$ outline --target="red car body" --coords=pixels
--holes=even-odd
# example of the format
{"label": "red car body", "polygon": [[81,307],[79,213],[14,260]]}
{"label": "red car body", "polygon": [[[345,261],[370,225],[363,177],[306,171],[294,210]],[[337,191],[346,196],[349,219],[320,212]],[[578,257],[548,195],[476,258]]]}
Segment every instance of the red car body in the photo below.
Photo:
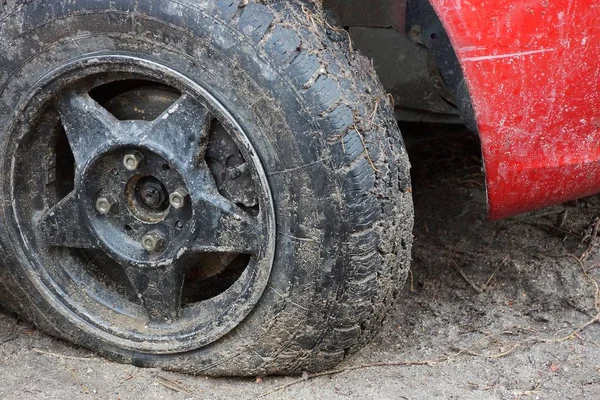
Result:
{"label": "red car body", "polygon": [[482,145],[486,174],[490,214],[492,218],[500,218],[600,192],[600,62],[600,3],[594,0],[499,0],[480,2],[465,0],[431,0],[452,42],[470,90]]}

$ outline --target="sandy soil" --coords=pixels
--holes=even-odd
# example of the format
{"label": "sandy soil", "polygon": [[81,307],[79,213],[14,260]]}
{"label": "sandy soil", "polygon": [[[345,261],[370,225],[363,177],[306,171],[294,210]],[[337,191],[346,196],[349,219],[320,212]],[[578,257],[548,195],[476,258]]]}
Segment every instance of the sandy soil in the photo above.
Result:
{"label": "sandy soil", "polygon": [[413,175],[417,222],[412,277],[402,292],[381,333],[373,343],[341,365],[338,373],[316,377],[270,377],[248,380],[193,377],[111,363],[88,352],[47,336],[11,315],[0,314],[0,399],[57,399],[80,398],[118,399],[241,399],[249,398],[304,399],[600,399],[600,324],[593,322],[600,309],[596,280],[600,281],[600,242],[595,237],[600,219],[600,198],[594,197],[497,222],[489,222],[485,216],[485,193],[476,140],[462,135],[457,139],[447,133],[432,140],[411,141],[409,148],[413,163]]}

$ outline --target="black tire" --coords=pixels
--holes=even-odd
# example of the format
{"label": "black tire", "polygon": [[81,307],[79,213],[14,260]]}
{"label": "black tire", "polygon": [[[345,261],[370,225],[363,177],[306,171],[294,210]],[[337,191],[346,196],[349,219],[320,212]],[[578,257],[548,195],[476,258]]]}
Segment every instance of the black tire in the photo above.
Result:
{"label": "black tire", "polygon": [[[369,341],[381,325],[409,269],[413,217],[408,158],[386,93],[379,83],[370,62],[350,49],[345,33],[329,26],[318,6],[305,1],[178,0],[126,0],[65,2],[34,1],[8,2],[0,18],[0,122],[1,208],[0,245],[3,256],[0,277],[2,302],[46,332],[91,349],[117,361],[196,374],[250,376],[268,374],[292,374],[329,369]],[[183,352],[162,354],[121,347],[65,317],[66,311],[49,299],[33,267],[14,217],[11,143],[25,97],[49,71],[72,59],[99,52],[130,52],[162,61],[205,86],[211,81],[210,90],[240,121],[265,168],[273,198],[277,228],[275,258],[266,289],[248,316],[230,332],[208,344]]]}

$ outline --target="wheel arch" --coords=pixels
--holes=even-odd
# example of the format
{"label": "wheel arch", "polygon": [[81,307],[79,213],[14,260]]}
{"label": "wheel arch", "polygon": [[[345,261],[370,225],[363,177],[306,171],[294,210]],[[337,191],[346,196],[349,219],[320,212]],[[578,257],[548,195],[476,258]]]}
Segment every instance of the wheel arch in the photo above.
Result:
{"label": "wheel arch", "polygon": [[600,41],[600,30],[596,25],[600,12],[589,0],[576,0],[566,5],[561,2],[517,3],[507,0],[483,3],[458,2],[453,0],[429,0],[444,27],[452,44],[473,101],[474,115],[481,141],[486,174],[489,209],[491,218],[500,218],[575,199],[600,192],[600,148],[589,144],[600,140],[600,124],[597,114],[597,102],[600,83],[597,66],[600,57],[591,45]]}

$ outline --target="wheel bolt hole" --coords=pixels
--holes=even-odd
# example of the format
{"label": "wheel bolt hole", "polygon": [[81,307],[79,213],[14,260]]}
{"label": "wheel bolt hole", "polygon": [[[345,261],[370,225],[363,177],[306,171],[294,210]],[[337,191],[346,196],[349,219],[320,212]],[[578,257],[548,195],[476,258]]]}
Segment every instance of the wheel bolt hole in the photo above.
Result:
{"label": "wheel bolt hole", "polygon": [[184,226],[184,224],[180,221],[176,221],[175,226],[177,230],[182,230]]}
{"label": "wheel bolt hole", "polygon": [[129,225],[125,225],[124,228],[127,232],[130,232],[134,229]]}

